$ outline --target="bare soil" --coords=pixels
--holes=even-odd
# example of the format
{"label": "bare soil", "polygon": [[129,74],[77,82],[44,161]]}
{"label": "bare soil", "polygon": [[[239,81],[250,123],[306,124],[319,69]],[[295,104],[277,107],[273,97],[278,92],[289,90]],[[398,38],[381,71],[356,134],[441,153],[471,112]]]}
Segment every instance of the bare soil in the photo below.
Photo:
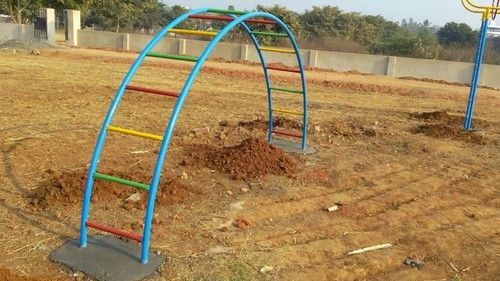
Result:
{"label": "bare soil", "polygon": [[[319,151],[311,156],[286,153],[267,143],[267,96],[261,66],[212,60],[204,68],[187,100],[176,127],[162,174],[152,232],[152,249],[167,256],[167,261],[150,280],[499,280],[500,272],[500,195],[500,98],[497,91],[483,88],[478,91],[473,131],[465,133],[461,130],[468,92],[468,87],[416,80],[404,80],[352,72],[344,73],[314,69],[307,71],[310,95],[309,144]],[[89,162],[103,118],[117,88],[137,54],[98,50],[69,49],[65,50],[42,50],[37,57],[24,52],[0,52],[0,254],[0,280],[92,280],[81,273],[70,272],[48,260],[48,255],[66,241],[78,236],[81,200]],[[139,182],[149,184],[159,148],[157,142],[109,132],[97,171]],[[97,179],[90,215],[92,221],[138,233],[142,231],[146,193],[129,187]],[[117,126],[162,135],[175,100],[127,91],[112,123]],[[148,59],[132,82],[136,85],[179,91],[192,67],[190,63]],[[298,74],[272,72],[271,81],[277,87],[300,88]],[[275,92],[274,104],[279,107],[301,110],[301,96]],[[301,118],[278,115],[273,121],[277,127],[294,132],[302,130]],[[393,244],[391,248],[355,255],[347,255],[349,251],[385,243]],[[418,270],[403,263],[408,257],[422,261],[424,266]],[[264,267],[273,269],[261,274]]]}

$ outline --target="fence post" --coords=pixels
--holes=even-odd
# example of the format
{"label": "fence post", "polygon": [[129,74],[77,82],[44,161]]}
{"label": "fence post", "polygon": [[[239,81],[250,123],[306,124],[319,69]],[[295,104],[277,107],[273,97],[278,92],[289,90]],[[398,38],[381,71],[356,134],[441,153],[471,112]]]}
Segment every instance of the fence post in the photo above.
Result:
{"label": "fence post", "polygon": [[186,53],[186,39],[179,39],[178,44],[179,42],[179,48],[178,46],[179,51],[179,55],[185,55]]}
{"label": "fence post", "polygon": [[241,60],[245,61],[249,59],[248,58],[249,46],[245,44],[242,44],[240,47],[241,52],[240,53],[240,60]]}
{"label": "fence post", "polygon": [[316,67],[317,65],[318,51],[314,50],[310,50],[309,53],[309,67]]}
{"label": "fence post", "polygon": [[46,14],[47,35],[47,40],[49,44],[55,44],[55,10],[51,8],[45,8]]}
{"label": "fence post", "polygon": [[386,75],[392,77],[394,77],[396,73],[396,71],[397,57],[391,57],[393,56],[389,57],[388,56],[388,61]]}
{"label": "fence post", "polygon": [[80,11],[76,10],[65,10],[65,29],[67,44],[70,46],[77,46],[78,44],[78,32],[81,28],[81,16]]}
{"label": "fence post", "polygon": [[122,37],[122,49],[129,51],[130,49],[130,34],[123,34]]}

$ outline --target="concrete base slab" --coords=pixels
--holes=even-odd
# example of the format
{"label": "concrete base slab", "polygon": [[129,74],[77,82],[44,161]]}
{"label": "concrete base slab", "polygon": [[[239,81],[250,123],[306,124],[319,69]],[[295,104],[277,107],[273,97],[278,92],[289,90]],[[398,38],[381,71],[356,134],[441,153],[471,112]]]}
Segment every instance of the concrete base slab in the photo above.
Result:
{"label": "concrete base slab", "polygon": [[88,237],[88,245],[84,248],[79,248],[79,239],[74,239],[67,242],[62,246],[50,254],[49,259],[54,262],[67,266],[73,270],[82,272],[100,281],[129,281],[140,280],[155,273],[165,260],[163,256],[150,253],[148,264],[141,264],[140,259],[141,248],[137,244],[116,238],[111,236],[96,235]]}
{"label": "concrete base slab", "polygon": [[310,155],[314,154],[318,151],[317,150],[311,147],[306,147],[305,151],[301,148],[301,144],[296,142],[292,142],[284,139],[274,139],[273,141],[273,145],[277,146],[285,151],[293,153],[297,153],[306,155]]}

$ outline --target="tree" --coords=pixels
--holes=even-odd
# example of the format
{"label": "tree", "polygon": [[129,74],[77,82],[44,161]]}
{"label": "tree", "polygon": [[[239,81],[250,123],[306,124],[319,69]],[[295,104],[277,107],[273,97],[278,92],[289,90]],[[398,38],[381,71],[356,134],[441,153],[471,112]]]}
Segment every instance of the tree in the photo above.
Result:
{"label": "tree", "polygon": [[[302,25],[304,32],[307,36],[339,36],[339,31],[337,27],[338,23],[337,22],[342,13],[337,7],[329,6],[319,7],[314,5],[312,10],[306,10],[300,17],[300,24]],[[347,21],[347,18],[342,19]]]}
{"label": "tree", "polygon": [[145,15],[145,11],[150,10],[154,10],[159,4],[158,0],[94,0],[89,12],[89,18],[84,21],[86,25],[91,24],[96,24],[106,29],[114,29],[115,32],[119,32],[123,28],[132,26],[135,23],[137,23],[137,19],[143,16],[147,17],[149,15]]}
{"label": "tree", "polygon": [[473,46],[476,42],[478,34],[468,24],[462,23],[452,22],[448,23],[438,31],[437,35],[439,43],[445,46],[455,45],[460,46]]}
{"label": "tree", "polygon": [[[258,5],[257,10],[265,12],[270,13],[276,16],[286,23],[291,30],[293,30],[294,34],[297,38],[300,38],[303,32],[302,26],[299,20],[299,14],[293,11],[288,9],[284,6],[279,5],[275,5],[271,7],[261,6],[263,5]],[[270,30],[274,32],[282,32],[281,28],[278,26],[273,26]],[[266,27],[261,26],[259,29],[261,30]]]}

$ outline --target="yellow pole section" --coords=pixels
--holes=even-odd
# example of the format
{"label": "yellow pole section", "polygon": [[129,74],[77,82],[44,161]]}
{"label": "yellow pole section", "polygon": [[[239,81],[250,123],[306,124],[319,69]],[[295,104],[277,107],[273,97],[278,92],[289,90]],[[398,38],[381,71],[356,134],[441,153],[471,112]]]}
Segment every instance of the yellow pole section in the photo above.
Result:
{"label": "yellow pole section", "polygon": [[295,54],[295,50],[291,49],[280,48],[270,47],[261,47],[260,49],[263,51],[275,52],[280,53],[284,53]]}
{"label": "yellow pole section", "polygon": [[276,112],[284,113],[293,115],[302,116],[303,116],[303,113],[295,111],[293,111],[285,109],[277,108],[276,108],[271,109]]}
{"label": "yellow pole section", "polygon": [[193,30],[177,29],[171,29],[167,32],[177,34],[191,35],[206,36],[214,37],[218,34],[216,32],[202,31]]}
{"label": "yellow pole section", "polygon": [[108,126],[107,128],[108,130],[129,135],[141,137],[159,141],[163,141],[163,137],[158,135],[151,134],[137,131],[126,129],[112,126]]}

